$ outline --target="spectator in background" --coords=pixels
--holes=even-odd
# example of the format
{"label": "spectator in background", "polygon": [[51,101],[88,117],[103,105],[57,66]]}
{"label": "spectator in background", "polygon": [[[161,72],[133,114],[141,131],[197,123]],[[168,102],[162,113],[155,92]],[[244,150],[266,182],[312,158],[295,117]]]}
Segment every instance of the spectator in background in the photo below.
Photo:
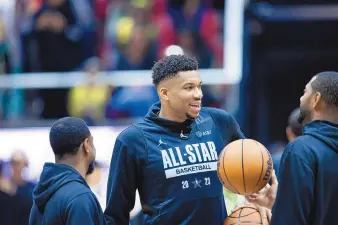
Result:
{"label": "spectator in background", "polygon": [[[126,70],[131,69],[150,69],[154,61],[163,57],[166,48],[171,45],[175,44],[176,36],[172,20],[167,10],[167,1],[163,0],[142,1],[132,0],[130,2],[124,1],[114,1],[111,5],[111,10],[107,17],[107,22],[105,32],[105,49],[104,60],[107,64],[107,68],[112,69],[122,69]],[[138,49],[141,53],[136,53]],[[138,54],[134,57],[132,54]],[[131,45],[133,47],[127,47]]]}
{"label": "spectator in background", "polygon": [[[298,121],[299,114],[300,112],[299,108],[295,108],[290,114],[288,120],[288,124],[286,128],[286,134],[288,142],[292,142],[297,137],[302,135],[302,126]],[[280,146],[280,148],[272,154],[273,161],[274,163],[274,167],[277,178],[279,177],[279,168],[280,162],[285,146]]]}
{"label": "spectator in background", "polygon": [[157,31],[157,59],[162,59],[165,55],[164,53],[167,47],[176,43],[177,37],[176,39],[176,34],[173,22],[168,12],[168,1],[166,0],[153,0],[151,6],[150,5],[151,14],[150,21],[152,21]]}
{"label": "spectator in background", "polygon": [[101,66],[99,58],[92,58],[87,60],[84,65],[85,79],[82,83],[72,88],[69,93],[68,100],[68,111],[71,116],[75,117],[79,117],[85,120],[89,125],[93,125],[97,122],[104,120],[105,111],[105,107],[108,99],[109,98],[110,88],[106,85],[99,81],[98,75],[101,70]]}
{"label": "spectator in background", "polygon": [[298,108],[297,108],[293,110],[289,116],[288,121],[288,125],[286,129],[286,135],[289,142],[291,142],[296,138],[299,136],[301,136],[303,131],[301,130],[303,129],[301,124],[298,122],[298,118],[300,113],[300,109]]}
{"label": "spectator in background", "polygon": [[[33,32],[33,36],[36,41],[38,49],[38,56],[40,63],[41,72],[66,72],[76,70],[84,60],[86,55],[85,50],[85,44],[86,38],[85,33],[85,29],[78,20],[79,17],[75,10],[75,6],[71,0],[46,0],[40,11],[35,16]],[[59,89],[48,89],[41,90],[41,97],[44,103],[44,107],[42,113],[42,117],[46,119],[50,119],[67,116],[67,97],[68,89],[61,88]]]}
{"label": "spectator in background", "polygon": [[20,151],[15,151],[11,157],[10,161],[12,169],[12,173],[11,182],[15,189],[15,195],[13,196],[14,200],[14,205],[13,212],[17,215],[21,216],[15,216],[13,220],[12,225],[28,225],[30,211],[33,204],[32,194],[35,184],[29,181],[24,177],[25,171],[28,167],[28,161],[26,155]]}
{"label": "spectator in background", "polygon": [[116,70],[150,70],[153,64],[156,59],[156,51],[155,44],[149,36],[149,31],[146,26],[138,25],[134,22],[131,29],[132,29],[131,35],[128,42],[124,45],[121,45],[119,56],[117,61]]}
{"label": "spectator in background", "polygon": [[[9,68],[8,51],[5,36],[4,22],[0,14],[0,75],[5,74],[9,72]],[[9,99],[8,98],[8,91],[0,89],[0,120],[5,119],[7,116],[7,108]]]}
{"label": "spectator in background", "polygon": [[0,224],[3,225],[12,225],[13,223],[14,214],[13,207],[13,199],[14,189],[9,181],[4,177],[2,172],[3,170],[4,163],[0,159],[0,203],[1,201],[0,208]]}
{"label": "spectator in background", "polygon": [[[194,37],[194,39],[198,41],[195,45],[196,49],[196,55],[193,56],[199,61],[200,68],[219,67],[223,66],[223,43],[222,39],[221,30],[223,29],[222,24],[222,18],[218,15],[216,10],[209,5],[204,2],[200,0],[183,0],[177,1],[170,1],[169,6],[169,12],[173,20],[174,25],[177,33],[188,30]],[[208,64],[204,62],[204,58],[205,50],[207,50],[212,58],[212,62]],[[187,33],[183,33],[184,35]]]}
{"label": "spectator in background", "polygon": [[194,31],[187,28],[181,28],[183,29],[178,32],[178,44],[183,50],[185,54],[196,58],[196,59],[199,63],[200,68],[210,68],[212,65],[212,56],[210,51],[205,44],[201,38],[200,34],[199,33]]}
{"label": "spectator in background", "polygon": [[1,15],[0,16],[0,74],[10,73],[10,66],[9,62],[8,49],[7,42],[6,38],[4,21]]}
{"label": "spectator in background", "polygon": [[21,151],[15,151],[12,155],[10,159],[10,162],[12,170],[12,175],[11,180],[13,184],[16,188],[17,189],[16,193],[18,193],[30,198],[32,197],[32,192],[35,186],[35,183],[28,181],[26,172],[28,168],[28,160],[25,154]]}
{"label": "spectator in background", "polygon": [[[129,29],[131,33],[127,36],[121,33],[117,33],[118,40],[122,40],[124,44],[119,45],[119,55],[116,66],[116,70],[142,70],[151,69],[154,61],[156,61],[156,50],[155,45],[150,36],[146,26],[137,23],[131,19],[124,18],[119,21],[119,23],[126,23],[130,25]],[[137,85],[132,87],[120,87],[114,90],[107,105],[107,118],[111,119],[115,118],[132,117],[141,117],[145,115],[152,104],[158,100],[156,90],[151,86],[139,86]],[[123,24],[119,24],[117,27],[123,27]],[[126,43],[123,37],[129,39]],[[126,32],[121,29],[120,31]]]}

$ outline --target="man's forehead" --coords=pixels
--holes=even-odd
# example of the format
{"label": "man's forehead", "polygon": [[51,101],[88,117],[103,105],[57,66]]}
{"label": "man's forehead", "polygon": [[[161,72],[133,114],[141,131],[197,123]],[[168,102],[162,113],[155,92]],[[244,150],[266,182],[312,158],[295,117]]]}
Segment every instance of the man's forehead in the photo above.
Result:
{"label": "man's forehead", "polygon": [[199,75],[197,71],[184,71],[182,72],[178,72],[178,74],[168,79],[166,79],[160,82],[160,86],[167,87],[167,88],[172,87],[177,87],[178,84],[195,83],[200,83],[201,81]]}
{"label": "man's forehead", "polygon": [[197,71],[185,71],[183,72],[179,72],[177,78],[177,79],[181,81],[179,82],[184,82],[195,81],[200,82],[201,80],[199,75]]}

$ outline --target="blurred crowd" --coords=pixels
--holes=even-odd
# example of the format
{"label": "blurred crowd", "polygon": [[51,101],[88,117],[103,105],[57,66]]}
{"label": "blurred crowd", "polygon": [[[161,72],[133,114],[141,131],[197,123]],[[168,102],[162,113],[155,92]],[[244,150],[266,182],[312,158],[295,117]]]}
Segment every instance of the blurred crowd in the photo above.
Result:
{"label": "blurred crowd", "polygon": [[0,160],[0,202],[5,203],[0,205],[0,224],[6,225],[4,224],[21,225],[28,224],[29,216],[31,207],[33,202],[32,197],[33,188],[35,187],[35,183],[26,180],[25,175],[26,170],[28,166],[28,161],[23,152],[17,151],[12,156],[7,164]]}
{"label": "blurred crowd", "polygon": [[[0,90],[0,119],[23,118],[34,118],[53,119],[69,115],[85,118],[90,123],[101,120],[108,119],[143,116],[151,104],[158,99],[154,87],[113,87],[97,83],[95,77],[100,71],[131,70],[149,70],[156,60],[164,56],[169,46],[179,45],[185,54],[193,55],[198,60],[200,68],[223,68],[223,49],[224,1],[208,0],[10,0],[0,0],[0,73],[9,76],[22,76],[26,73],[63,72],[82,71],[86,74],[82,83],[70,89],[66,88],[30,90]],[[224,94],[226,87],[220,86],[216,88],[205,88],[205,106],[220,106],[220,96]]]}

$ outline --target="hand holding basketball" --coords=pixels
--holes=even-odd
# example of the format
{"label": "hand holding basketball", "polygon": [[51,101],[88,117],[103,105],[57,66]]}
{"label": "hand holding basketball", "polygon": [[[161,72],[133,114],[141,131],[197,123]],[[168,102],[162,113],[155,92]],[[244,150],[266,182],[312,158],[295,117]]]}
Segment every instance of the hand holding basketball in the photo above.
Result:
{"label": "hand holding basketball", "polygon": [[273,206],[276,198],[278,186],[278,182],[274,169],[273,171],[271,180],[272,184],[268,184],[261,190],[257,193],[252,194],[250,195],[246,195],[245,197],[248,202],[271,209],[272,209]]}

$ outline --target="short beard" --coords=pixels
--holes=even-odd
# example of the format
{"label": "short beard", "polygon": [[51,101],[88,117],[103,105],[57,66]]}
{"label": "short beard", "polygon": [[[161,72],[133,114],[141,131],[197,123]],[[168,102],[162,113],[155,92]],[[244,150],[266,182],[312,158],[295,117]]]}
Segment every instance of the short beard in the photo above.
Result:
{"label": "short beard", "polygon": [[303,125],[304,125],[311,121],[311,112],[309,110],[302,108],[300,108],[300,110],[299,114],[298,119],[297,119],[300,124]]}
{"label": "short beard", "polygon": [[88,167],[88,171],[87,169],[86,175],[88,175],[92,174],[95,168],[95,166],[94,161],[91,163],[90,164]]}
{"label": "short beard", "polygon": [[187,119],[193,119],[195,118],[191,117],[187,112],[186,115]]}

